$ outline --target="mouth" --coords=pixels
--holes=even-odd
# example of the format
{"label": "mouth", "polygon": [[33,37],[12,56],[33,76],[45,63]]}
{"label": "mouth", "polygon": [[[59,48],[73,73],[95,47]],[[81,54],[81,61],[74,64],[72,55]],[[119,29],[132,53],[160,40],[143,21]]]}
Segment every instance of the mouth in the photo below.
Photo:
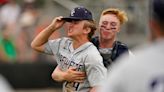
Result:
{"label": "mouth", "polygon": [[112,33],[110,32],[105,30],[102,32],[104,36],[108,36]]}
{"label": "mouth", "polygon": [[73,32],[73,30],[68,30],[68,34],[69,33]]}

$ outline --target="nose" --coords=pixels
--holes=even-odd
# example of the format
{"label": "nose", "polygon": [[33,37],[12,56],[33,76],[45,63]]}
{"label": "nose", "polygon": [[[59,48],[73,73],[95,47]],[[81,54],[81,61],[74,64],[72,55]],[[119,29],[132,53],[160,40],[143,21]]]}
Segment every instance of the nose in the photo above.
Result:
{"label": "nose", "polygon": [[73,24],[72,22],[68,22],[68,28],[70,28],[74,25]]}
{"label": "nose", "polygon": [[106,26],[106,30],[110,30],[111,26],[109,22]]}

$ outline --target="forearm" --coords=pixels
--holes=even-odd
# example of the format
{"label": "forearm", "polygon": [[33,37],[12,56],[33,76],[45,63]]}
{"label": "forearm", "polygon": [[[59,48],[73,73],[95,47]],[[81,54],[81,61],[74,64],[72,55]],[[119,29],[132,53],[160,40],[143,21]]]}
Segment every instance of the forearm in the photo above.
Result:
{"label": "forearm", "polygon": [[62,81],[77,82],[83,82],[86,77],[85,72],[82,72],[76,71],[76,68],[70,67],[67,71],[63,71],[57,66],[53,72],[52,75],[53,80],[61,82]]}
{"label": "forearm", "polygon": [[51,35],[55,30],[52,25],[49,25],[49,26],[39,33],[34,39],[31,44],[31,47],[37,50],[37,48],[45,44],[48,40]]}
{"label": "forearm", "polygon": [[52,22],[50,25],[37,35],[33,41],[32,40],[31,46],[32,48],[38,51],[43,52],[44,50],[44,45],[48,40],[52,33],[57,30],[63,26],[64,22],[62,19],[62,16],[58,16],[60,17],[56,17]]}
{"label": "forearm", "polygon": [[64,75],[65,77],[65,72],[61,71],[58,66],[57,66],[53,72],[52,75],[51,75],[53,80],[60,82],[65,81]]}

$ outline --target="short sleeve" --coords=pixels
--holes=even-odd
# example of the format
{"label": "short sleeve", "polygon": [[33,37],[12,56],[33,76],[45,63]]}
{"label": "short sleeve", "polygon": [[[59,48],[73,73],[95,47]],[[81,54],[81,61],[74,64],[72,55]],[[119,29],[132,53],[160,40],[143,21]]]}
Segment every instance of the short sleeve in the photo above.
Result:
{"label": "short sleeve", "polygon": [[56,54],[58,52],[60,43],[61,41],[61,39],[57,39],[53,40],[49,40],[45,45],[45,47],[44,52],[51,55],[54,54]]}

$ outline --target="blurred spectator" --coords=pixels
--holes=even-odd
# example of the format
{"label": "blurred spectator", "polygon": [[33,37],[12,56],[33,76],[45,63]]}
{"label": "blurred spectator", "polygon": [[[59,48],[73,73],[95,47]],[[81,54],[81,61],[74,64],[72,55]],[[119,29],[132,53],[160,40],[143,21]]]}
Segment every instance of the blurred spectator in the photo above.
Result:
{"label": "blurred spectator", "polygon": [[15,30],[16,30],[16,25],[18,17],[20,13],[20,7],[16,2],[15,0],[9,0],[9,2],[5,5],[1,7],[0,15],[0,19],[1,27],[2,29],[5,25],[6,30],[8,31],[8,30],[12,32]]}
{"label": "blurred spectator", "polygon": [[[20,8],[18,4],[17,4],[15,0],[8,0],[8,3],[1,7],[0,14],[0,30],[2,34],[1,37],[1,42],[0,42],[1,44],[0,45],[3,52],[2,53],[1,51],[1,55],[4,55],[4,60],[2,59],[4,61],[9,61],[7,60],[12,61],[10,60],[14,61],[16,58],[16,56],[17,52],[16,54],[15,42],[16,44],[15,39],[15,35],[17,27],[17,22],[20,12]],[[2,54],[3,53],[4,51],[4,54]]]}
{"label": "blurred spectator", "polygon": [[16,48],[14,42],[13,44],[13,39],[10,37],[6,31],[5,31],[1,33],[3,35],[0,35],[0,52],[1,50],[0,55],[1,59],[0,60],[5,62],[10,61],[11,62],[12,60],[12,62],[16,60],[17,56]]}
{"label": "blurred spectator", "polygon": [[[33,51],[30,46],[30,44],[34,36],[35,27],[38,21],[39,14],[36,7],[35,6],[35,0],[25,0],[23,5],[22,12],[19,19],[19,28],[18,35],[20,36],[17,36],[17,41],[21,44],[17,44],[18,50],[18,60],[21,62],[29,61],[27,62],[35,61],[36,57],[36,55]],[[24,53],[25,52],[27,53]]]}
{"label": "blurred spectator", "polygon": [[0,0],[0,7],[8,2],[8,0]]}

